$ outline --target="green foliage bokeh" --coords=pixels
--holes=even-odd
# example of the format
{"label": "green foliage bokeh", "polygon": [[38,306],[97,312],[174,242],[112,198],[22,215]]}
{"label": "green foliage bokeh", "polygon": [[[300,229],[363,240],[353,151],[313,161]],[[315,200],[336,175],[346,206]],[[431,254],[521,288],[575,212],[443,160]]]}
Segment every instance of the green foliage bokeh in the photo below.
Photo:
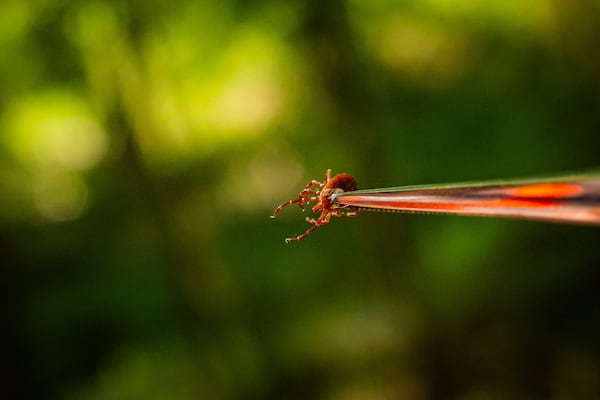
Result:
{"label": "green foliage bokeh", "polygon": [[362,188],[503,178],[582,170],[600,165],[600,6],[594,0],[466,0],[200,1],[2,0],[0,7],[0,232],[4,362],[10,367],[2,388],[12,398],[123,399],[555,399],[600,399],[600,234],[596,228],[518,221],[438,216],[364,213],[357,219],[337,219],[302,242],[285,245],[282,238],[303,232],[308,227],[299,208],[286,209],[275,221],[268,218],[277,204],[294,197],[308,180],[322,177],[326,169],[353,174]]}

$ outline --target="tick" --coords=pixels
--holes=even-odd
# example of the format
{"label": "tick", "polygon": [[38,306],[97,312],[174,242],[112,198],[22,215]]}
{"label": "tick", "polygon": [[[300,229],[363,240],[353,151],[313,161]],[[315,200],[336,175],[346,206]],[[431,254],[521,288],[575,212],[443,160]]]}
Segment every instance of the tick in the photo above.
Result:
{"label": "tick", "polygon": [[270,218],[275,218],[283,208],[293,204],[298,204],[300,208],[304,211],[304,205],[317,202],[311,210],[315,213],[321,213],[317,219],[307,217],[306,221],[312,225],[306,232],[298,236],[284,239],[286,243],[302,240],[313,232],[319,227],[327,224],[332,216],[335,217],[347,216],[352,217],[358,215],[358,208],[333,202],[331,196],[347,192],[356,191],[358,187],[356,180],[348,174],[342,173],[331,177],[331,169],[327,169],[323,183],[316,180],[311,180],[299,194],[297,198],[284,203],[278,206]]}

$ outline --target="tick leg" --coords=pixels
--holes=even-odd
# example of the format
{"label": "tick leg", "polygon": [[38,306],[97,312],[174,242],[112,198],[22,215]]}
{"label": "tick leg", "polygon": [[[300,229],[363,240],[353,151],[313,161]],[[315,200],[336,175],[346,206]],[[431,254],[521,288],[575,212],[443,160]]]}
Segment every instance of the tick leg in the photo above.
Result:
{"label": "tick leg", "polygon": [[312,180],[308,182],[305,188],[308,189],[314,186],[319,187],[323,187],[325,183],[317,181],[318,180]]}
{"label": "tick leg", "polygon": [[304,210],[304,204],[319,200],[318,196],[320,192],[320,190],[325,184],[315,180],[311,180],[313,181],[308,182],[306,186],[299,194],[298,199],[291,200],[278,206],[271,217],[271,218],[275,218],[282,209],[292,204],[297,203],[302,210]]}
{"label": "tick leg", "polygon": [[331,209],[330,212],[332,216],[337,217],[347,216],[348,217],[354,217],[359,215],[359,209],[344,206],[342,207],[336,207],[335,209]]}
{"label": "tick leg", "polygon": [[310,224],[319,226],[322,225],[319,221],[313,218],[306,217],[306,222],[310,223]]}
{"label": "tick leg", "polygon": [[318,228],[321,225],[314,225],[303,234],[293,238],[286,238],[284,242],[289,243],[293,241],[299,241],[311,234],[314,230]]}
{"label": "tick leg", "polygon": [[325,184],[321,182],[314,180],[308,182],[304,189],[301,191],[299,195],[301,196],[309,194],[319,194],[320,190]]}
{"label": "tick leg", "polygon": [[309,235],[315,230],[319,227],[328,223],[332,214],[323,212],[319,218],[315,220],[315,219],[307,217],[306,221],[314,226],[308,229],[305,233],[294,238],[286,238],[285,241],[287,243],[294,241],[298,241],[303,239]]}
{"label": "tick leg", "polygon": [[302,195],[302,192],[300,196],[296,199],[291,200],[285,203],[283,203],[279,205],[271,216],[271,218],[275,218],[282,209],[290,205],[297,203],[302,210],[304,210],[304,204],[306,203],[310,203],[319,200],[317,196]]}
{"label": "tick leg", "polygon": [[313,201],[319,201],[318,196],[320,192],[319,190],[313,189],[311,187],[307,187],[299,194],[299,198],[303,199],[305,200],[298,203],[300,207],[304,210],[304,203],[309,203]]}
{"label": "tick leg", "polygon": [[309,223],[313,225],[320,226],[329,223],[331,215],[333,215],[332,211],[326,212],[324,211],[319,217],[318,219],[311,218],[307,217],[305,220]]}
{"label": "tick leg", "polygon": [[[304,202],[304,199],[300,197],[299,198],[292,200],[289,201],[285,203],[280,204],[276,209],[271,216],[271,218],[275,218],[281,210],[287,206],[288,206],[295,203],[302,203]],[[300,205],[300,207],[303,208],[301,204]]]}

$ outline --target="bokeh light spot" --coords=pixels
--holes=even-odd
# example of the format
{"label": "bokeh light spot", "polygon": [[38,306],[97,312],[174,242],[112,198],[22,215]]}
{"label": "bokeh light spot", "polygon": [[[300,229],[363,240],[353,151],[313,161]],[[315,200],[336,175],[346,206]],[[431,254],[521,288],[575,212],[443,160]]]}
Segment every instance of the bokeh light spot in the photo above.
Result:
{"label": "bokeh light spot", "polygon": [[98,123],[92,118],[82,99],[63,91],[56,91],[36,94],[16,102],[14,108],[9,114],[7,126],[7,139],[9,148],[13,154],[23,165],[35,170],[48,169],[71,171],[77,171],[89,169],[97,165],[106,153],[108,145],[108,140],[105,133]]}
{"label": "bokeh light spot", "polygon": [[67,221],[79,217],[86,207],[88,200],[88,189],[85,183],[78,175],[71,174],[48,175],[36,184],[33,195],[36,208],[41,215],[50,221],[57,222]]}

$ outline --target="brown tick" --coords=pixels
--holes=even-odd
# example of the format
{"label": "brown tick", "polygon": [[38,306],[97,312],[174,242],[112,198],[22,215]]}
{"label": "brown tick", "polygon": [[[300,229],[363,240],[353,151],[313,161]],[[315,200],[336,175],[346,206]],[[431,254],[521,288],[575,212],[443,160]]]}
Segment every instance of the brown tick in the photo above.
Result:
{"label": "brown tick", "polygon": [[320,226],[325,225],[329,222],[331,217],[352,216],[358,215],[358,209],[353,207],[338,204],[331,201],[331,196],[335,194],[357,190],[358,188],[356,181],[353,177],[345,173],[338,174],[331,178],[331,169],[327,169],[323,183],[312,179],[299,194],[298,198],[286,202],[278,206],[270,218],[275,218],[283,208],[292,204],[297,203],[304,212],[304,205],[316,201],[317,203],[311,210],[316,213],[321,212],[320,216],[316,219],[307,217],[306,221],[312,225],[305,233],[295,237],[285,239],[286,243],[301,240],[309,235]]}

